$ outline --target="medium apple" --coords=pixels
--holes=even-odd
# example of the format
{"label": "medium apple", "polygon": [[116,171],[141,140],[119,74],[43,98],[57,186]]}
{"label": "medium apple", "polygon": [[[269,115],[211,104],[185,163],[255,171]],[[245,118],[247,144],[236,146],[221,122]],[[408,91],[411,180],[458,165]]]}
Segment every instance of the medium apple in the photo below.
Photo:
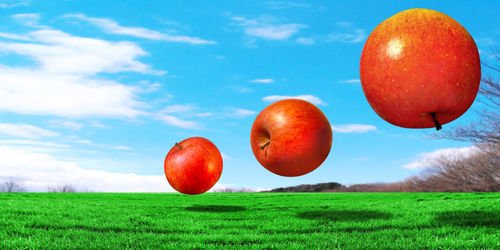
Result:
{"label": "medium apple", "polygon": [[472,104],[477,94],[481,77],[480,58],[475,42],[467,30],[451,17],[437,11],[426,9],[409,9],[393,16],[384,21],[375,28],[366,41],[362,52],[360,64],[360,74],[362,87],[366,97],[371,106],[378,115],[391,124],[407,128],[426,128],[435,127],[439,130],[441,125],[452,121],[461,116]]}
{"label": "medium apple", "polygon": [[175,144],[166,156],[164,164],[164,170],[168,181],[173,188],[179,192],[192,195],[204,193],[214,186],[221,176],[223,166],[223,162],[221,154],[215,145],[207,139],[200,137],[192,137]]}
{"label": "medium apple", "polygon": [[278,175],[290,177],[304,175],[314,170],[322,164],[329,154],[332,144],[332,130],[329,122],[325,115],[314,105],[306,101],[295,99],[287,99],[273,103],[260,112],[253,124],[251,131],[251,146],[253,153],[260,164],[270,171]]}

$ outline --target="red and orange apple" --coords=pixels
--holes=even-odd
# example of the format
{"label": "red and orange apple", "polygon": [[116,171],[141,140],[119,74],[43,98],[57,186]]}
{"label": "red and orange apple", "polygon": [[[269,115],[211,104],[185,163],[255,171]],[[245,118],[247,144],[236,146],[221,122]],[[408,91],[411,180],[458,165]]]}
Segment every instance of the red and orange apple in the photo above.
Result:
{"label": "red and orange apple", "polygon": [[329,154],[332,144],[332,132],[330,124],[325,115],[314,105],[306,101],[295,99],[288,99],[276,102],[270,105],[260,112],[253,124],[251,131],[251,148],[258,162],[268,170],[278,175],[290,177],[304,175],[314,170],[322,164]]}
{"label": "red and orange apple", "polygon": [[477,94],[481,77],[480,58],[475,42],[467,30],[451,17],[437,11],[426,9],[411,9],[399,13],[384,21],[375,28],[366,41],[362,52],[360,64],[360,74],[363,91],[370,105],[379,116],[391,124],[407,128],[426,128],[435,127],[440,130],[441,125],[452,121],[461,116],[472,104]]}
{"label": "red and orange apple", "polygon": [[165,159],[164,166],[165,174],[170,185],[179,192],[192,195],[204,193],[214,186],[221,176],[223,166],[223,162],[221,154],[215,145],[207,139],[200,137],[192,137],[175,144],[173,148],[168,153]]}

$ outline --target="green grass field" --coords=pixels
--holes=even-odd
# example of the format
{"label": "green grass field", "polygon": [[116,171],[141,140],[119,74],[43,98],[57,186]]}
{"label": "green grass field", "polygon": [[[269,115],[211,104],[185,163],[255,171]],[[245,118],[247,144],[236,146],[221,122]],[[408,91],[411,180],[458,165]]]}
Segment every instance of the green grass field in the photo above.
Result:
{"label": "green grass field", "polygon": [[0,248],[170,248],[174,249],[193,248],[276,248],[280,249],[301,248],[439,248],[477,248],[500,249],[500,193],[273,193],[211,193],[195,196],[176,194],[41,193],[1,193],[0,198]]}

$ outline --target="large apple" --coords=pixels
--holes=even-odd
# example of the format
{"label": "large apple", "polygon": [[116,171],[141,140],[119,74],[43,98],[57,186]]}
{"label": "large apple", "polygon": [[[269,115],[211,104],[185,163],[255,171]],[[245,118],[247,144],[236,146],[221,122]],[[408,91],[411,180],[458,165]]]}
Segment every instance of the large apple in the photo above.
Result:
{"label": "large apple", "polygon": [[330,124],[325,115],[314,105],[306,101],[295,99],[286,99],[274,103],[265,108],[256,118],[251,129],[251,148],[257,160],[268,170],[278,175],[292,177],[306,174],[314,170],[322,164],[329,154],[332,144],[332,132]]}
{"label": "large apple", "polygon": [[216,146],[210,140],[200,137],[192,137],[175,144],[173,148],[168,153],[165,159],[164,166],[165,174],[170,185],[179,192],[192,195],[204,193],[214,186],[221,176],[223,165],[222,157]]}
{"label": "large apple", "polygon": [[437,11],[426,9],[411,9],[399,13],[384,21],[375,28],[366,41],[361,57],[360,68],[361,84],[366,97],[371,106],[378,115],[391,124],[407,128],[426,128],[435,127],[439,130],[441,125],[452,121],[461,116],[472,104],[477,94],[481,77],[480,60],[478,50],[473,39],[466,29],[450,17]]}

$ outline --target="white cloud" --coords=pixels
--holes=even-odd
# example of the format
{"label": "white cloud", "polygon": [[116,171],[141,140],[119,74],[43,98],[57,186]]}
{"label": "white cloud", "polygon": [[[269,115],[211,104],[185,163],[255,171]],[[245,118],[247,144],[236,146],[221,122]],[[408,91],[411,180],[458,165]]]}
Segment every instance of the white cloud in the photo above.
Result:
{"label": "white cloud", "polygon": [[46,27],[44,26],[39,24],[40,16],[38,13],[24,13],[20,14],[16,14],[11,16],[13,19],[21,23],[26,26],[31,27],[35,27],[39,28]]}
{"label": "white cloud", "polygon": [[377,128],[376,127],[372,125],[358,124],[345,124],[343,125],[333,125],[332,128],[333,131],[341,133],[364,133],[377,130]]}
{"label": "white cloud", "polygon": [[237,16],[235,16],[230,19],[234,21],[239,21],[243,22],[247,20],[245,17]]}
{"label": "white cloud", "polygon": [[262,98],[263,101],[272,102],[285,99],[299,99],[304,100],[316,105],[326,105],[326,103],[324,102],[319,98],[315,96],[311,95],[300,95],[296,96],[278,95],[270,95],[272,96],[267,96]]}
{"label": "white cloud", "polygon": [[250,82],[257,83],[273,83],[274,81],[274,79],[270,78],[264,78],[262,79],[255,79],[250,81]]}
{"label": "white cloud", "polygon": [[258,37],[259,38],[269,40],[286,40],[301,29],[308,26],[293,23],[291,24],[268,25],[257,27],[250,27],[245,29],[245,33],[250,36]]}
{"label": "white cloud", "polygon": [[54,121],[49,121],[50,127],[57,128],[63,128],[73,130],[80,130],[84,125],[80,123],[70,121],[52,120]]}
{"label": "white cloud", "polygon": [[363,41],[366,37],[366,35],[363,29],[355,29],[352,33],[348,33],[336,32],[329,34],[327,40],[329,42],[333,42],[352,43],[358,43]]}
{"label": "white cloud", "polygon": [[[180,127],[189,128],[194,128],[198,126],[195,122],[182,120],[179,118],[173,116],[170,114],[177,114],[183,117],[191,117],[189,118],[196,117],[201,118],[208,117],[214,114],[209,112],[201,112],[203,113],[193,112],[199,108],[194,104],[177,104],[175,105],[170,105],[166,107],[160,111],[160,120],[164,120],[168,124]],[[169,114],[166,117],[165,114]]]}
{"label": "white cloud", "polygon": [[33,146],[37,147],[38,146],[42,147],[55,148],[68,148],[71,146],[67,145],[50,142],[42,141],[22,140],[0,140],[0,145],[14,145],[29,146]]}
{"label": "white cloud", "polygon": [[54,115],[68,117],[103,116],[128,117],[134,117],[142,113],[138,109],[142,104],[135,100],[134,88],[110,81],[98,80],[76,75],[60,75],[36,70],[0,67],[0,111],[37,115]]}
{"label": "white cloud", "polygon": [[23,6],[29,6],[30,4],[30,2],[28,1],[7,1],[0,2],[0,8],[11,8]]}
{"label": "white cloud", "polygon": [[[116,145],[102,144],[94,143],[90,140],[84,139],[78,139],[73,142],[75,142],[80,144],[84,144],[88,146],[97,147],[107,148],[109,149],[125,151],[133,149],[131,147],[122,145]],[[78,138],[77,136],[76,138]]]}
{"label": "white cloud", "polygon": [[136,57],[147,55],[147,53],[134,43],[128,42],[110,42],[98,39],[74,36],[58,30],[46,29],[40,29],[27,34],[33,41],[32,43],[26,43],[4,42],[0,43],[0,51],[11,52],[30,57],[40,64],[40,70],[51,73],[68,74],[91,75],[102,72],[113,73],[128,71],[151,74],[164,74],[165,72],[151,70],[149,66],[137,61]]}
{"label": "white cloud", "polygon": [[111,126],[101,123],[97,121],[92,121],[89,125],[90,127],[99,128],[110,128]]}
{"label": "white cloud", "polygon": [[151,82],[144,80],[138,82],[141,86],[141,92],[146,93],[151,93],[156,91],[163,86],[161,85],[163,84],[156,82]]}
{"label": "white cloud", "polygon": [[221,152],[221,155],[223,159],[223,161],[231,160],[233,158],[231,157],[230,156],[226,154]]}
{"label": "white cloud", "polygon": [[229,115],[229,116],[238,117],[242,117],[251,116],[257,113],[256,111],[248,110],[247,109],[235,108],[236,109],[231,109],[233,110]]}
{"label": "white cloud", "polygon": [[213,41],[206,40],[195,37],[175,35],[170,35],[166,34],[156,31],[139,27],[127,27],[121,26],[116,22],[112,20],[104,18],[94,18],[88,17],[82,14],[67,14],[69,15],[64,15],[64,17],[77,19],[85,21],[90,23],[98,27],[107,33],[123,35],[127,35],[146,39],[185,43],[194,44],[215,44],[215,42]]}
{"label": "white cloud", "polygon": [[351,84],[354,83],[360,83],[360,79],[346,79],[348,80],[344,80],[338,81],[341,83]]}
{"label": "white cloud", "polygon": [[44,137],[48,137],[59,136],[59,133],[48,130],[31,125],[27,124],[16,124],[4,123],[0,123],[0,134],[16,137],[32,139],[36,139]]}
{"label": "white cloud", "polygon": [[192,104],[179,104],[177,105],[170,105],[165,108],[162,112],[165,113],[173,113],[186,112],[191,111],[197,108],[196,105]]}
{"label": "white cloud", "polygon": [[248,19],[244,17],[236,16],[231,18],[232,21],[235,21],[234,25],[237,25],[243,27],[244,33],[248,36],[266,40],[273,40],[275,41],[286,40],[292,36],[300,31],[300,29],[307,28],[307,25],[300,24],[294,23],[282,23],[278,22],[275,18],[268,16],[262,16],[256,19]]}
{"label": "white cloud", "polygon": [[[214,114],[210,112],[203,112],[199,113],[194,111],[199,109],[197,105],[193,104],[177,104],[175,105],[170,105],[166,107],[162,110],[160,112],[160,116],[163,115],[168,114],[168,116],[173,116],[170,114],[177,114],[183,117],[188,117],[190,118],[195,117],[202,118],[206,117],[211,116]],[[174,120],[176,119],[170,118],[170,120]]]}
{"label": "white cloud", "polygon": [[194,116],[202,118],[204,117],[213,116],[213,113],[207,112],[203,112],[205,113],[195,113]]}
{"label": "white cloud", "polygon": [[184,120],[174,116],[170,115],[158,114],[160,115],[156,115],[156,117],[157,119],[162,121],[166,124],[178,127],[189,129],[199,129],[200,127],[200,125],[196,122],[194,121]]}
{"label": "white cloud", "polygon": [[330,42],[353,43],[359,43],[363,41],[367,37],[366,33],[364,29],[356,28],[353,23],[347,22],[337,22],[336,25],[339,30],[331,33],[327,35],[326,42]]}
{"label": "white cloud", "polygon": [[450,148],[438,149],[434,151],[430,152],[419,153],[417,159],[409,163],[402,166],[403,168],[412,169],[419,169],[428,167],[432,166],[433,161],[442,157],[454,157],[463,156],[467,157],[475,153],[480,149],[474,146],[470,146],[468,147],[454,148]]}
{"label": "white cloud", "polygon": [[[272,16],[264,15],[254,19],[251,19],[240,16],[233,16],[231,25],[242,27],[244,33],[247,35],[246,40],[246,45],[250,47],[256,47],[255,44],[256,39],[260,39],[276,41],[285,41],[297,35],[303,29],[308,28],[307,25],[296,23],[287,23],[279,19]],[[318,35],[314,35],[310,37],[297,37],[294,41],[299,44],[306,45],[312,45],[318,42],[325,42],[329,43],[333,42],[348,43],[358,43],[363,42],[367,36],[365,29],[357,28],[353,23],[347,22],[335,22],[336,29],[328,34]]]}
{"label": "white cloud", "polygon": [[84,139],[81,139],[76,141],[77,143],[86,144],[91,144],[92,142],[92,141]]}
{"label": "white cloud", "polygon": [[306,8],[310,7],[309,5],[301,3],[290,2],[282,1],[265,1],[267,2],[263,2],[268,6],[269,9],[277,9],[296,8]]}
{"label": "white cloud", "polygon": [[23,40],[27,41],[32,40],[29,37],[21,35],[9,33],[6,33],[0,32],[0,36],[1,38],[5,38],[13,40]]}
{"label": "white cloud", "polygon": [[46,192],[48,187],[58,187],[67,184],[74,186],[78,190],[89,190],[99,192],[172,192],[173,190],[169,185],[164,175],[139,175],[131,173],[115,173],[99,170],[90,170],[81,168],[78,163],[71,161],[60,160],[52,155],[23,148],[4,147],[0,146],[0,157],[3,161],[0,165],[0,172],[2,177],[6,179],[12,177],[19,181],[27,191],[40,192]]}
{"label": "white cloud", "polygon": [[116,146],[112,146],[113,149],[120,150],[131,150],[131,147],[120,145]]}
{"label": "white cloud", "polygon": [[47,28],[42,28],[22,36],[29,38],[30,42],[0,42],[0,51],[13,53],[26,56],[33,59],[37,66],[33,67],[10,67],[0,64],[0,111],[40,115],[54,115],[66,117],[81,117],[88,116],[135,117],[143,113],[138,109],[144,105],[136,100],[136,93],[140,92],[140,88],[129,86],[111,81],[99,79],[96,75],[103,72],[110,73],[116,73],[126,71],[132,71],[140,73],[161,75],[166,72],[153,70],[147,65],[136,60],[136,58],[147,54],[140,47],[133,43],[127,42],[109,42],[104,40],[74,36],[60,31]]}
{"label": "white cloud", "polygon": [[297,43],[305,45],[312,45],[316,43],[315,39],[311,38],[299,37],[301,38],[297,38],[296,41]]}

